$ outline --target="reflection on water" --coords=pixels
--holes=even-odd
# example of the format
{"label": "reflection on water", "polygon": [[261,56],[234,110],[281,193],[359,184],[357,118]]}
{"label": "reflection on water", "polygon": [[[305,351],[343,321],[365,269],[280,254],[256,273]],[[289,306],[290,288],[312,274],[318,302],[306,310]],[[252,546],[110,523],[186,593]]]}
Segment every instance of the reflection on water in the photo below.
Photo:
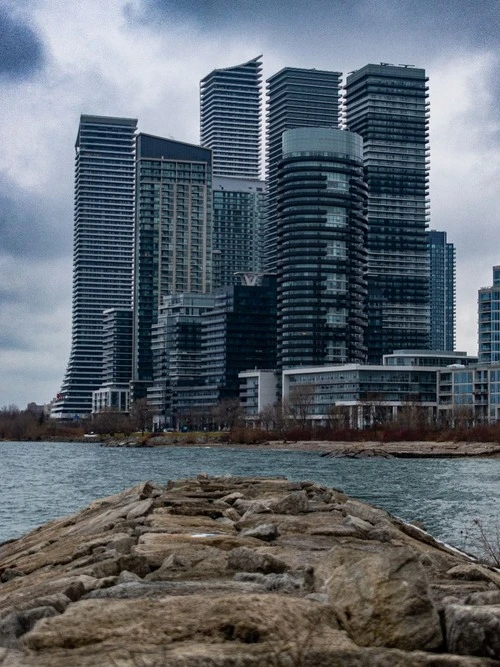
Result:
{"label": "reflection on water", "polygon": [[500,496],[500,459],[353,459],[323,458],[314,453],[261,450],[249,450],[240,447],[226,448],[176,448],[132,449],[104,448],[92,443],[0,443],[0,541],[16,537],[48,520],[69,514],[82,508],[94,499],[117,492],[142,480],[150,479],[163,485],[167,480],[198,475],[201,471],[211,475],[283,475],[292,480],[311,480],[341,489],[347,493],[373,503],[407,520],[421,519],[432,534],[454,545],[467,548],[466,536],[474,518],[479,517],[487,525],[493,525]]}

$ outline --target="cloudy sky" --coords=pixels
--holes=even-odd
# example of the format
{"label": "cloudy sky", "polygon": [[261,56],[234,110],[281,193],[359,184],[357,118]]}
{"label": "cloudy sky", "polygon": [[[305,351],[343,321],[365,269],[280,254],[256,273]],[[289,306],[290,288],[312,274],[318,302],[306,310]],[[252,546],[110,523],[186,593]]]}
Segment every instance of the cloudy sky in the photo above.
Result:
{"label": "cloudy sky", "polygon": [[478,287],[491,284],[491,265],[500,264],[500,118],[499,113],[500,3],[495,0],[245,0],[0,0],[0,405],[16,404],[23,408],[28,401],[47,402],[59,390],[70,351],[71,312],[74,145],[80,113],[137,117],[141,131],[197,143],[199,135],[199,80],[212,69],[238,64],[263,53],[265,78],[287,65],[349,72],[371,62],[407,63],[426,68],[430,79],[431,121],[431,228],[445,230],[457,249],[457,348],[477,353],[476,297]]}

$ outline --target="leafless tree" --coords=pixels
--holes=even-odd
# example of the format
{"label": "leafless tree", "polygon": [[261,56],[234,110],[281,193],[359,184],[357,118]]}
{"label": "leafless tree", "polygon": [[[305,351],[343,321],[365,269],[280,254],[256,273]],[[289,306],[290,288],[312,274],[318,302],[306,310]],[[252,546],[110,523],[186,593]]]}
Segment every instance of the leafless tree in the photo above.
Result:
{"label": "leafless tree", "polygon": [[130,411],[130,418],[132,423],[136,429],[141,431],[143,435],[145,431],[151,430],[153,413],[148,404],[147,398],[146,397],[135,400]]}
{"label": "leafless tree", "polygon": [[225,428],[231,430],[242,423],[243,415],[243,411],[238,398],[228,398],[220,401],[217,405],[213,407],[212,412],[214,419],[214,423],[220,430]]}
{"label": "leafless tree", "polygon": [[286,404],[288,409],[288,414],[295,424],[303,428],[307,426],[310,419],[313,413],[314,398],[315,392],[314,386],[310,384],[298,384],[292,388],[288,395]]}

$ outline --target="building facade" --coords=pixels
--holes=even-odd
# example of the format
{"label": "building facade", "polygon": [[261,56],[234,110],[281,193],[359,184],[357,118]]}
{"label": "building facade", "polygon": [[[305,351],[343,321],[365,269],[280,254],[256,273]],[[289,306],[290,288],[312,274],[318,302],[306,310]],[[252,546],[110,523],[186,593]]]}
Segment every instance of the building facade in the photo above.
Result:
{"label": "building facade", "polygon": [[278,166],[282,158],[282,135],[285,130],[304,127],[327,127],[336,128],[339,124],[339,106],[341,73],[337,72],[286,67],[267,79],[267,161],[268,213],[264,236],[264,270],[269,273],[276,272],[278,267],[278,252],[277,248],[278,226],[276,206],[277,194],[277,180]]}
{"label": "building facade", "polygon": [[211,149],[213,153],[213,172],[215,176],[232,176],[240,178],[260,179],[261,129],[261,110],[262,96],[261,83],[262,55],[243,64],[223,69],[216,69],[202,79],[200,83],[200,145]]}
{"label": "building facade", "polygon": [[[285,369],[281,373],[281,399],[285,410],[279,419],[300,418],[303,426],[315,424],[351,428],[366,428],[381,423],[398,420],[404,428],[419,421],[430,423],[441,418],[446,410],[450,414],[455,404],[472,404],[475,391],[485,391],[484,374],[477,377],[474,386],[474,375],[478,357],[468,357],[466,352],[450,352],[423,350],[401,350],[384,357],[382,365],[340,364]],[[276,417],[276,413],[268,410],[275,402],[271,388],[278,385],[271,371],[248,370],[240,373],[240,401],[246,422],[251,425],[263,424]],[[491,376],[492,390],[500,407],[500,364],[498,374]],[[452,389],[454,376],[456,391]]]}
{"label": "building facade", "polygon": [[447,232],[432,230],[427,233],[429,246],[430,264],[430,343],[431,349],[454,350],[455,344],[456,320],[456,279],[455,248],[454,244],[447,242]]}
{"label": "building facade", "polygon": [[173,404],[176,391],[178,386],[187,387],[199,385],[201,369],[203,365],[202,334],[203,314],[214,307],[214,297],[210,294],[178,294],[164,297],[163,303],[159,310],[158,320],[152,329],[153,382],[147,393],[148,403],[154,414],[154,423],[157,428],[172,427],[174,423],[174,412]]}
{"label": "building facade", "polygon": [[238,274],[250,272],[262,273],[262,259],[263,245],[262,238],[266,216],[266,190],[264,181],[256,179],[245,179],[230,177],[214,177],[213,182],[213,285],[214,289],[240,283]]}
{"label": "building facade", "polygon": [[133,314],[131,309],[118,309],[114,308],[105,310],[103,314],[102,359],[102,385],[96,390],[92,392],[92,412],[112,411],[128,413],[130,406],[130,393],[129,386],[132,375],[132,328]]}
{"label": "building facade", "polygon": [[72,419],[88,415],[92,408],[92,392],[102,384],[103,311],[110,308],[130,309],[132,302],[134,219],[135,141],[137,123],[135,119],[82,115],[76,140],[73,268],[72,344],[70,358],[61,390],[52,408],[51,415],[56,418]]}
{"label": "building facade", "polygon": [[173,395],[173,410],[176,423],[182,423],[196,414],[197,418],[210,420],[210,410],[222,401],[238,399],[240,383],[238,377],[239,373],[249,368],[276,368],[276,277],[263,275],[256,284],[241,284],[219,289],[214,292],[214,307],[202,315],[202,360],[200,364],[199,384],[195,386],[177,386]]}
{"label": "building facade", "polygon": [[479,423],[492,423],[500,421],[500,362],[463,366],[457,365],[438,371],[438,412],[440,419],[450,424],[466,426]]}
{"label": "building facade", "polygon": [[430,320],[429,285],[429,256],[426,229],[428,218],[428,192],[429,152],[428,125],[429,111],[427,78],[424,70],[407,66],[377,65],[370,64],[348,75],[345,88],[345,118],[347,128],[363,136],[365,175],[369,187],[367,248],[368,252],[368,299],[367,303],[368,325],[366,340],[369,363],[379,363],[383,355],[396,349],[415,348],[429,348]]}
{"label": "building facade", "polygon": [[137,138],[136,213],[134,279],[133,391],[132,400],[145,396],[153,380],[153,358],[151,344],[152,327],[156,324],[159,310],[165,296],[183,293],[209,293],[212,286],[212,236],[211,151],[194,145],[140,133]]}
{"label": "building facade", "polygon": [[500,265],[493,267],[493,283],[491,287],[485,287],[480,289],[478,295],[478,351],[479,361],[485,363],[493,363],[500,362]]}
{"label": "building facade", "polygon": [[282,158],[277,174],[278,264],[278,363],[281,368],[330,363],[365,362],[366,350],[364,345],[366,285],[366,213],[367,189],[363,177],[363,150],[361,137],[351,132],[332,128],[299,128],[283,132]]}

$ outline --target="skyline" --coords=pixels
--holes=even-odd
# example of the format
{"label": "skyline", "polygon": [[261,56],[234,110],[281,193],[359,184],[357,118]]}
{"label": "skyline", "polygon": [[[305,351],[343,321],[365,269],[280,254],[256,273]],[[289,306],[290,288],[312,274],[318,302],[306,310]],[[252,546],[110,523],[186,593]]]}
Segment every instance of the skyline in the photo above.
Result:
{"label": "skyline", "polygon": [[283,15],[277,6],[258,1],[250,7],[244,2],[164,2],[115,0],[104,8],[94,0],[81,2],[69,17],[57,0],[5,0],[0,8],[0,88],[2,95],[0,134],[3,150],[0,156],[0,407],[14,402],[23,409],[28,401],[48,402],[60,389],[71,345],[71,312],[74,146],[80,113],[139,118],[139,131],[193,143],[199,142],[199,81],[213,69],[235,66],[263,53],[263,80],[287,66],[342,71],[344,76],[370,62],[406,63],[425,68],[429,77],[431,112],[431,220],[429,228],[445,231],[457,250],[457,349],[477,353],[477,289],[491,284],[491,267],[500,262],[494,243],[500,220],[495,197],[500,171],[499,122],[495,114],[499,89],[494,77],[498,64],[496,28],[500,14],[497,2],[483,2],[479,13],[466,2],[441,2],[439,15],[427,0],[415,6],[405,0],[390,1],[358,0],[348,3],[317,0],[307,6],[290,0]]}

